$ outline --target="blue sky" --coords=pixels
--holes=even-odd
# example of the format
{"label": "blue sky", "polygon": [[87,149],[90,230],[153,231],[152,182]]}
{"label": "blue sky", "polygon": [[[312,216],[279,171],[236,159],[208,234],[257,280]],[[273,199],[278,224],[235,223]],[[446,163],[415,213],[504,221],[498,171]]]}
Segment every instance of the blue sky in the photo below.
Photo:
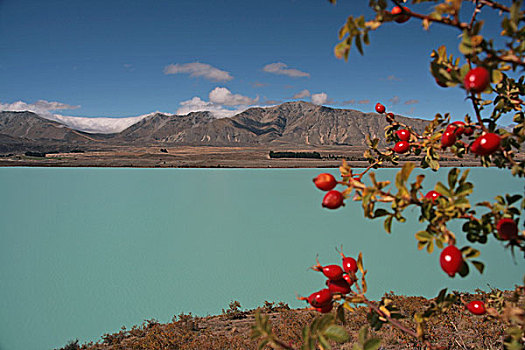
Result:
{"label": "blue sky", "polygon": [[[267,0],[263,1],[217,0],[125,0],[88,1],[66,0],[0,0],[0,102],[5,107],[16,103],[33,106],[39,99],[55,103],[47,106],[41,102],[39,106],[67,116],[100,117],[130,117],[157,111],[173,113],[191,110],[202,106],[216,110],[219,115],[251,105],[262,105],[292,100],[300,91],[307,90],[302,100],[317,102],[336,107],[372,111],[376,102],[381,100],[391,111],[408,116],[431,118],[437,112],[451,112],[455,119],[462,119],[465,113],[472,113],[463,90],[456,88],[444,89],[437,86],[429,72],[430,52],[442,43],[446,44],[450,52],[457,53],[458,30],[434,24],[428,32],[423,31],[418,20],[413,19],[404,24],[390,23],[371,34],[371,46],[365,47],[365,57],[352,50],[348,63],[333,56],[333,47],[338,42],[337,33],[348,15],[373,14],[367,9],[368,0],[340,0],[335,7],[325,0]],[[483,33],[495,36],[500,32],[498,18],[484,15],[487,20]],[[427,12],[431,3],[411,8],[419,12]]]}

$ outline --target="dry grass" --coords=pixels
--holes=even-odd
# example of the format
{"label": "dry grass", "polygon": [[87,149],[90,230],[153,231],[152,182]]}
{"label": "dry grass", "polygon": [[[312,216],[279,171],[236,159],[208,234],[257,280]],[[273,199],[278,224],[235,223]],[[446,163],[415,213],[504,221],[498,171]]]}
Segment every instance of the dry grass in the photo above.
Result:
{"label": "dry grass", "polygon": [[[257,349],[257,342],[250,339],[251,327],[254,323],[254,310],[244,311],[230,305],[230,309],[224,311],[222,315],[201,318],[184,314],[174,317],[173,321],[166,324],[160,324],[154,320],[148,321],[141,325],[112,334],[105,334],[100,342],[81,345],[70,343],[61,350],[100,350],[120,350],[217,349]],[[485,316],[475,316],[465,312],[464,306],[458,302],[449,312],[434,319],[426,326],[432,344],[442,349],[501,349],[504,331],[502,324]],[[270,316],[274,332],[281,340],[297,348],[301,345],[301,329],[310,322],[319,314],[305,309],[290,310],[283,304],[267,303],[261,310]],[[422,344],[388,325],[371,334],[383,339],[381,349],[420,349]],[[401,321],[409,327],[413,327],[412,318],[413,314],[426,308],[430,301],[421,297],[406,297],[389,294],[406,318]],[[368,322],[366,316],[368,311],[365,307],[361,307],[354,313],[346,313],[345,327],[355,342],[360,328]],[[463,294],[463,300],[487,300],[488,294]],[[334,349],[352,349],[352,342],[341,345],[334,344]]]}

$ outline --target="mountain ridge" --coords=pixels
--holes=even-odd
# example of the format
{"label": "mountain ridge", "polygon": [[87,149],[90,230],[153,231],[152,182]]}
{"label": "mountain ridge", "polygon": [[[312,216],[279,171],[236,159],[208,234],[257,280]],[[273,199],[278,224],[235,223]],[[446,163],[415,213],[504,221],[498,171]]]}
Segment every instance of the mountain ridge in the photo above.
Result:
{"label": "mountain ridge", "polygon": [[[215,118],[210,111],[193,112],[183,115],[173,115],[157,112],[142,119],[118,133],[108,134],[89,133],[76,130],[56,121],[47,119],[32,112],[0,112],[0,134],[22,140],[26,143],[54,143],[71,144],[77,147],[83,145],[87,146],[100,143],[119,145],[150,145],[237,146],[287,145],[302,146],[334,146],[341,145],[360,146],[365,144],[366,135],[381,136],[387,123],[384,116],[374,113],[367,113],[350,109],[337,109],[313,104],[301,101],[294,101],[270,107],[258,107],[250,108],[229,118]],[[428,121],[421,119],[396,116],[398,120],[414,128],[421,131]]]}

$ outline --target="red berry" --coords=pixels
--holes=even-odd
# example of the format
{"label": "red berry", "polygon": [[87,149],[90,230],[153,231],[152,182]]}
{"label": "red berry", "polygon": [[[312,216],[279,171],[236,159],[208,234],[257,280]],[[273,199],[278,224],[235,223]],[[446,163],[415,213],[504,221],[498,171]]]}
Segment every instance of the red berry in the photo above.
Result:
{"label": "red berry", "polygon": [[448,124],[446,131],[450,131],[454,133],[455,135],[459,137],[460,136],[465,132],[465,123],[461,121],[456,121],[449,125]]}
{"label": "red berry", "polygon": [[437,198],[441,196],[441,194],[433,190],[430,190],[425,196],[425,198],[432,200],[433,203]]}
{"label": "red berry", "polygon": [[446,148],[455,144],[456,140],[457,140],[454,131],[445,131],[442,136],[441,141],[441,146],[442,148]]}
{"label": "red berry", "polygon": [[385,113],[386,109],[385,106],[380,103],[377,103],[375,107],[376,112],[380,114]]}
{"label": "red berry", "polygon": [[391,122],[393,121],[395,117],[393,113],[389,112],[386,117],[387,122]]}
{"label": "red berry", "polygon": [[401,141],[409,141],[410,137],[410,132],[406,129],[396,130],[396,134]]}
{"label": "red berry", "polygon": [[489,155],[493,153],[499,149],[500,145],[501,137],[494,133],[486,133],[476,139],[471,145],[471,151],[478,155]]}
{"label": "red berry", "polygon": [[393,149],[395,153],[405,153],[409,150],[410,146],[409,142],[405,141],[400,141],[398,142],[397,142]]}
{"label": "red berry", "polygon": [[464,79],[464,85],[467,91],[473,92],[475,93],[479,93],[485,90],[489,86],[490,82],[490,74],[488,70],[483,67],[477,67],[470,70],[466,75]]}
{"label": "red berry", "polygon": [[355,259],[351,257],[345,257],[341,260],[343,261],[342,266],[343,264],[343,270],[348,273],[350,272],[355,273],[358,271],[357,263]]}
{"label": "red berry", "polygon": [[407,13],[405,14],[401,14],[402,12],[401,8],[398,6],[392,7],[391,14],[396,16],[394,20],[398,23],[403,23],[409,20],[410,18],[410,12],[409,8],[405,7],[403,7],[403,10]]}
{"label": "red berry", "polygon": [[308,298],[308,303],[314,307],[321,307],[328,304],[332,302],[332,293],[328,290],[330,289],[323,289],[319,291],[311,294]]}
{"label": "red berry", "polygon": [[464,135],[469,136],[471,136],[473,134],[474,130],[472,127],[466,127],[464,130]]}
{"label": "red berry", "polygon": [[323,199],[322,204],[323,207],[330,209],[336,209],[343,205],[344,198],[341,192],[334,190],[330,190],[332,191],[327,192]]}
{"label": "red berry", "polygon": [[475,154],[479,154],[477,153],[480,152],[480,138],[475,139],[470,145],[470,151]]}
{"label": "red berry", "polygon": [[322,268],[322,272],[329,280],[334,281],[341,280],[343,277],[343,269],[338,265],[328,265],[323,267]]}
{"label": "red berry", "polygon": [[334,176],[330,174],[326,173],[322,173],[317,176],[313,181],[317,188],[318,188],[324,191],[329,191],[333,189],[337,184],[337,182]]}
{"label": "red berry", "polygon": [[499,237],[503,240],[512,240],[517,238],[518,232],[518,227],[515,221],[509,218],[503,218],[498,221],[497,226],[497,230]]}
{"label": "red berry", "polygon": [[442,250],[440,257],[440,264],[442,268],[449,276],[454,277],[455,273],[457,273],[461,268],[463,261],[462,255],[460,250],[453,245],[450,245]]}
{"label": "red berry", "polygon": [[354,281],[350,275],[346,274],[345,275],[344,273],[343,278],[351,287],[353,285]]}
{"label": "red berry", "polygon": [[333,308],[333,304],[331,303],[325,305],[324,306],[315,308],[315,310],[321,313],[326,313],[330,312]]}
{"label": "red berry", "polygon": [[326,283],[331,293],[337,293],[346,294],[350,293],[351,289],[351,285],[344,278],[336,281],[328,280]]}
{"label": "red berry", "polygon": [[482,315],[486,313],[486,310],[485,305],[483,301],[471,301],[471,302],[467,304],[467,309],[473,314],[478,315]]}

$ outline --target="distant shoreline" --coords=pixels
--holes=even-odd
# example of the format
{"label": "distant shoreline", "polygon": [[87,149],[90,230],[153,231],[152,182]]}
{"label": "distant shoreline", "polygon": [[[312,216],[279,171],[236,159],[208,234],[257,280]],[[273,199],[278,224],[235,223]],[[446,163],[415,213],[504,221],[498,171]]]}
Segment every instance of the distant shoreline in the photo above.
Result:
{"label": "distant shoreline", "polygon": [[[68,167],[123,168],[337,168],[341,165],[342,159],[346,159],[352,167],[361,168],[366,167],[370,164],[362,156],[365,149],[361,146],[306,147],[300,148],[283,145],[276,145],[272,147],[225,147],[203,146],[180,146],[168,148],[152,147],[122,147],[107,149],[65,153],[43,153],[38,156],[28,156],[23,153],[0,156],[0,167]],[[480,166],[479,160],[472,157],[467,158],[447,159],[440,162],[442,167],[475,167]],[[315,153],[318,158],[270,158],[270,152],[282,154],[307,154]],[[408,156],[405,161],[414,161],[419,163],[419,158]],[[395,168],[400,167],[385,163],[384,168]]]}

